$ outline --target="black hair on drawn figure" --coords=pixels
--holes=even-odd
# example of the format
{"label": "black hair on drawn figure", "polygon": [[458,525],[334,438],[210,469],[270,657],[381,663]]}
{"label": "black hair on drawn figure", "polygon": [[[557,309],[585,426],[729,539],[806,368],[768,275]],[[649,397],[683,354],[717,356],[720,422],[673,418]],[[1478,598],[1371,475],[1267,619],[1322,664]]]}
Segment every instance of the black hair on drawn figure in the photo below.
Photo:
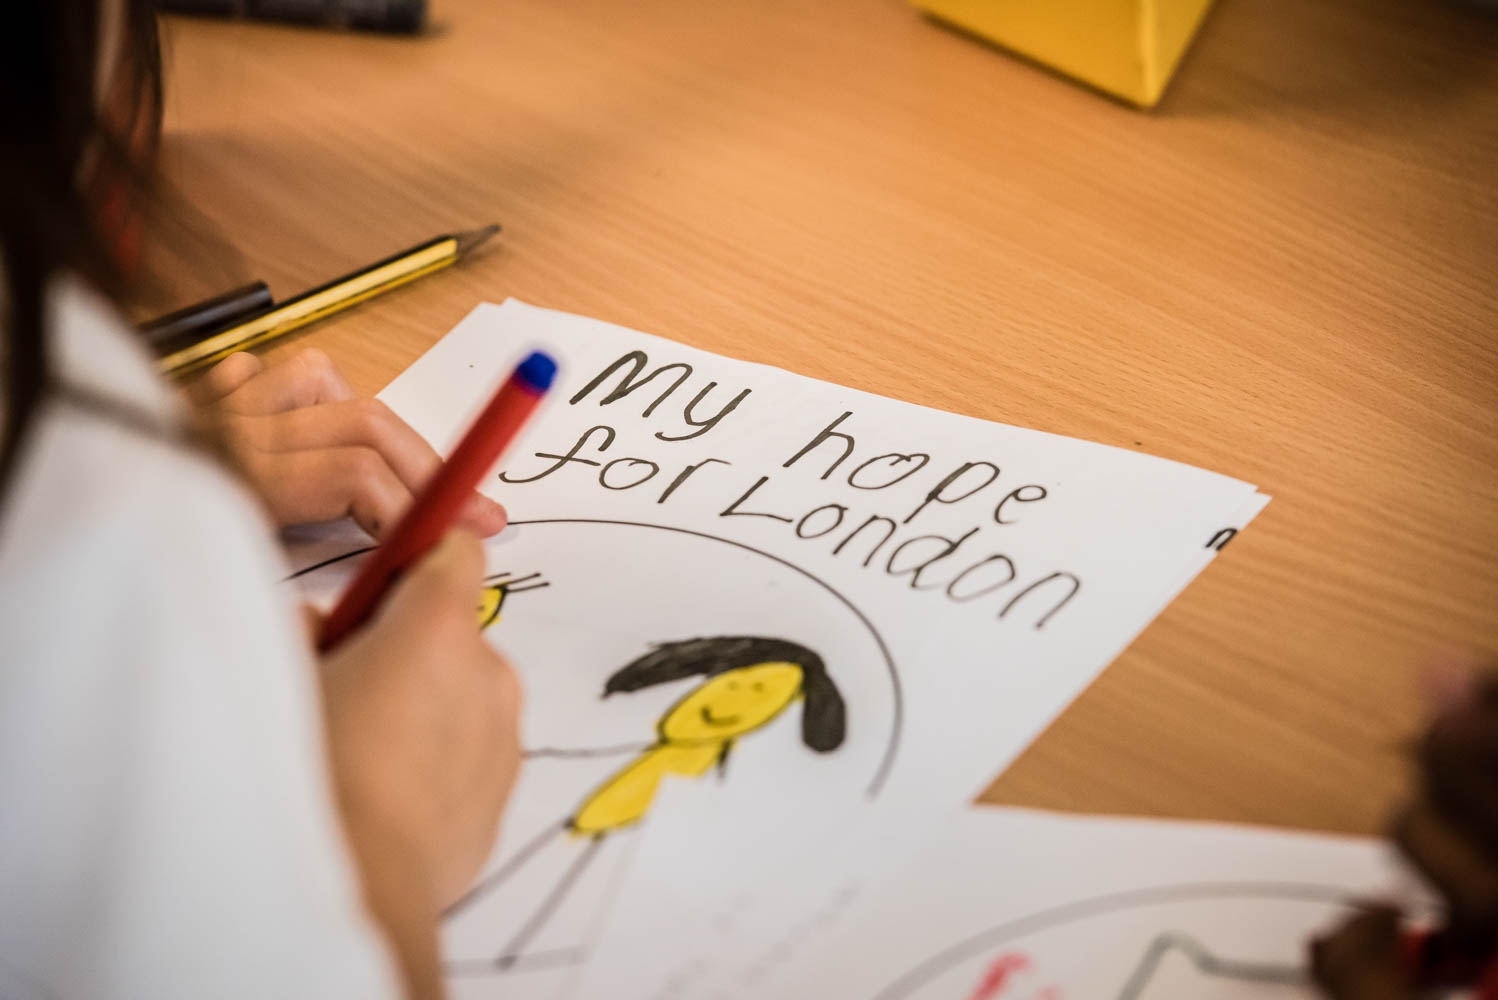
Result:
{"label": "black hair on drawn figure", "polygon": [[625,693],[696,676],[711,677],[733,670],[765,663],[791,663],[800,667],[803,702],[801,726],[803,743],[817,752],[828,752],[840,746],[845,738],[845,705],[820,656],[805,647],[785,640],[756,637],[720,637],[691,639],[660,644],[608,677],[603,694]]}

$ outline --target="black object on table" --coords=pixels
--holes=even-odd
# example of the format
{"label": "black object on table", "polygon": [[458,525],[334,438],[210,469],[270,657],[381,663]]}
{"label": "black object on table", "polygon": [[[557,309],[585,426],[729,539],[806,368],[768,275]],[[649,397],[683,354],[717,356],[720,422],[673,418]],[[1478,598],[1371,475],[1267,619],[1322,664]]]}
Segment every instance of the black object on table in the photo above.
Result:
{"label": "black object on table", "polygon": [[242,17],[308,23],[388,32],[413,33],[420,31],[425,24],[426,0],[161,0],[160,9],[183,13]]}
{"label": "black object on table", "polygon": [[138,329],[157,356],[167,355],[198,342],[211,335],[271,309],[274,303],[270,289],[264,281],[257,281],[144,323]]}

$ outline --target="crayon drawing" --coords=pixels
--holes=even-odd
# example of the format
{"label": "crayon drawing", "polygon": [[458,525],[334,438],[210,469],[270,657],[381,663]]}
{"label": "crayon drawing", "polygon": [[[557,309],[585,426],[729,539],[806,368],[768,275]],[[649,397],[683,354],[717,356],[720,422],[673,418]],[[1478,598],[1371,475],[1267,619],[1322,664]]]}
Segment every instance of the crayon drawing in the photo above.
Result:
{"label": "crayon drawing", "polygon": [[[541,980],[580,962],[636,827],[654,819],[652,804],[663,782],[688,782],[706,792],[742,768],[755,768],[790,786],[809,785],[830,805],[876,797],[897,756],[902,698],[893,661],[875,625],[842,594],[801,568],[735,541],[668,526],[609,521],[521,521],[489,546],[491,566],[509,568],[490,577],[477,598],[478,622],[521,671],[527,707],[522,737],[527,759],[494,854],[471,890],[449,910],[444,944],[449,973],[461,982],[502,976]],[[298,573],[298,583],[320,602],[333,597],[356,564],[358,553],[349,553]]]}
{"label": "crayon drawing", "polygon": [[[664,777],[697,778],[715,768],[720,776],[726,772],[730,751],[741,738],[763,727],[798,700],[802,704],[801,739],[809,749],[823,753],[838,749],[844,738],[843,700],[817,654],[792,642],[753,637],[719,637],[665,643],[617,671],[605,684],[604,697],[699,675],[708,677],[669,709],[657,724],[655,740],[636,751],[625,749],[633,758],[585,797],[573,813],[518,852],[509,863],[484,877],[448,913],[458,914],[498,891],[539,850],[554,839],[571,841],[575,858],[551,894],[540,902],[520,931],[487,961],[455,967],[456,972],[481,973],[511,969],[527,957],[529,946],[610,836],[634,826],[644,818]],[[566,756],[566,751],[529,751],[528,756]]]}
{"label": "crayon drawing", "polygon": [[479,597],[478,614],[479,627],[484,630],[499,621],[504,603],[510,594],[547,587],[551,584],[541,579],[540,573],[533,573],[514,578],[511,573],[498,573],[486,578]]}
{"label": "crayon drawing", "polygon": [[1072,902],[988,928],[920,962],[868,1000],[932,1000],[955,997],[967,1000],[1078,1000],[1311,1000],[1317,995],[1307,979],[1306,950],[1309,937],[1348,913],[1357,900],[1340,887],[1289,883],[1208,883],[1162,886]]}

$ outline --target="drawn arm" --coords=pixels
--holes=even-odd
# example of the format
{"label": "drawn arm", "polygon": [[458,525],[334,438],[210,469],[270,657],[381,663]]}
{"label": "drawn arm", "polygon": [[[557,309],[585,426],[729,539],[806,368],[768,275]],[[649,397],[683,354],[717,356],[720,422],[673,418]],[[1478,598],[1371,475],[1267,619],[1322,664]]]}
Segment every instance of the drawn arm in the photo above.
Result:
{"label": "drawn arm", "polygon": [[588,748],[567,748],[541,747],[524,750],[522,755],[526,759],[588,759],[634,755],[639,755],[657,744],[651,742]]}

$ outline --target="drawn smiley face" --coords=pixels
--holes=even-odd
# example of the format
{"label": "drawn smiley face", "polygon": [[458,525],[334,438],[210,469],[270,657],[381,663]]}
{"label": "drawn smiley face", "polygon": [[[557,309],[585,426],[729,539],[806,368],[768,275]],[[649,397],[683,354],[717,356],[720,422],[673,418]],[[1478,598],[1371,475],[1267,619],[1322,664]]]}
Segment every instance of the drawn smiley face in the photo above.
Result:
{"label": "drawn smiley face", "polygon": [[756,729],[771,721],[800,697],[802,686],[802,668],[797,664],[785,662],[768,662],[726,671],[703,683],[675,705],[660,722],[660,734],[668,742],[715,742],[736,737]]}

